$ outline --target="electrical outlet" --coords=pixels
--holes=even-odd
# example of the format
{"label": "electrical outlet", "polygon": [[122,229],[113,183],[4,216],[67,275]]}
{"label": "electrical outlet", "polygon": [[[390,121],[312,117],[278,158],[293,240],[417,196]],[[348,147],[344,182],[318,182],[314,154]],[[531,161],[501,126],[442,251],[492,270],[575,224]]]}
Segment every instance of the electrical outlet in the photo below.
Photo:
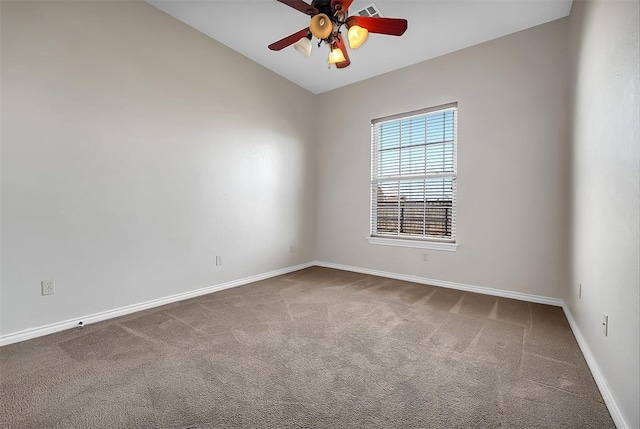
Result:
{"label": "electrical outlet", "polygon": [[222,264],[222,257],[220,256],[216,256],[215,262],[216,260],[216,266],[221,266]]}
{"label": "electrical outlet", "polygon": [[55,281],[53,280],[45,280],[41,282],[41,293],[43,296],[46,295],[50,295],[55,294]]}
{"label": "electrical outlet", "polygon": [[608,336],[608,315],[604,314],[603,313],[602,322],[602,331],[604,335],[604,336]]}
{"label": "electrical outlet", "polygon": [[292,244],[290,244],[290,253],[294,253],[294,245]]}
{"label": "electrical outlet", "polygon": [[422,254],[422,260],[423,262],[427,262],[429,260],[428,253],[424,252]]}

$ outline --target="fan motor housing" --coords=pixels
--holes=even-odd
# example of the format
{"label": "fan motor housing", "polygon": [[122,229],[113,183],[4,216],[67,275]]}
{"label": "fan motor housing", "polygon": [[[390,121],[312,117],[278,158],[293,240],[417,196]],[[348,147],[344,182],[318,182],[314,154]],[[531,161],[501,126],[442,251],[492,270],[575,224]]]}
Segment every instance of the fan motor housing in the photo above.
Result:
{"label": "fan motor housing", "polygon": [[314,1],[310,4],[314,7],[321,13],[323,13],[330,17],[333,17],[334,13],[334,12],[331,7],[331,0],[312,0]]}

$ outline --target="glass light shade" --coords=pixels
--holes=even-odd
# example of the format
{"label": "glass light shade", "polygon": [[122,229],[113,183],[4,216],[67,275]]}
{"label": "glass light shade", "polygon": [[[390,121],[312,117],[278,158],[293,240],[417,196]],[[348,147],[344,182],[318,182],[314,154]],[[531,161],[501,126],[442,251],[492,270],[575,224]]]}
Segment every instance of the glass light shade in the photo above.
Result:
{"label": "glass light shade", "polygon": [[327,15],[323,13],[321,13],[312,17],[311,22],[309,28],[313,36],[319,39],[326,39],[331,33],[333,29],[333,24]]}
{"label": "glass light shade", "polygon": [[294,44],[293,46],[297,52],[298,51],[301,54],[306,57],[311,57],[312,45],[310,38],[304,37]]}
{"label": "glass light shade", "polygon": [[346,60],[344,55],[342,51],[338,48],[334,47],[330,53],[328,62],[331,64],[339,63],[342,62]]}
{"label": "glass light shade", "polygon": [[357,25],[354,25],[349,28],[348,33],[348,37],[349,45],[351,49],[358,49],[367,40],[368,36],[368,30]]}

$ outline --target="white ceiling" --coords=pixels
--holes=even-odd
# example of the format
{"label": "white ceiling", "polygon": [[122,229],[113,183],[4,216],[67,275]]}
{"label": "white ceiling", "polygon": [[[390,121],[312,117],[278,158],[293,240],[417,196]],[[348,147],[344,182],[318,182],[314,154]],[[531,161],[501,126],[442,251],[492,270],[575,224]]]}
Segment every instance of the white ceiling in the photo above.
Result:
{"label": "white ceiling", "polygon": [[[321,93],[502,36],[567,16],[573,0],[379,0],[375,1],[383,16],[408,19],[408,31],[400,37],[371,34],[366,43],[358,50],[350,50],[351,65],[345,69],[327,68],[328,47],[314,44],[311,58],[304,58],[291,47],[275,52],[268,49],[267,45],[308,26],[310,17],[274,0],[146,0],[151,4],[238,52],[315,94]],[[350,14],[372,3],[372,0],[355,0],[349,10]]]}

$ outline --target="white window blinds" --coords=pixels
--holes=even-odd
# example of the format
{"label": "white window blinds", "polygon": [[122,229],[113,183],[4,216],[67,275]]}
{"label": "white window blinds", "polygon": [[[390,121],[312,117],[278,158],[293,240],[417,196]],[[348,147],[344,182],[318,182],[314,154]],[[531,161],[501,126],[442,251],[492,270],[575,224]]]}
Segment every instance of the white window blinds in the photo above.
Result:
{"label": "white window blinds", "polygon": [[457,135],[457,104],[452,104],[401,115],[374,120],[372,122],[371,237],[405,238],[416,240],[455,242],[456,216],[456,157]]}

